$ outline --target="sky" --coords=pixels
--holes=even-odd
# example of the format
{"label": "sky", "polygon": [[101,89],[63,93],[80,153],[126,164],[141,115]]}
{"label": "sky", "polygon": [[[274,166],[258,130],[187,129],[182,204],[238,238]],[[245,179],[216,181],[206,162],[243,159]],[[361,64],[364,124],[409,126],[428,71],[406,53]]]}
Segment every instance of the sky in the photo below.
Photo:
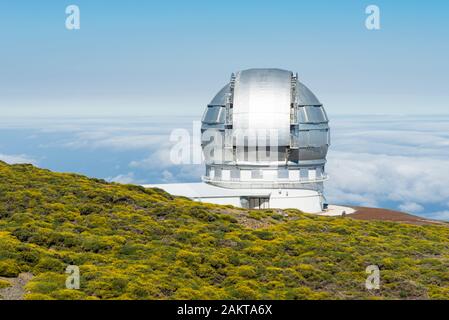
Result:
{"label": "sky", "polygon": [[[326,0],[308,1],[235,1],[137,1],[75,0],[67,1],[1,0],[0,5],[0,109],[3,116],[111,116],[200,115],[205,105],[228,80],[233,71],[255,67],[278,67],[298,72],[300,78],[323,102],[329,114],[391,114],[448,113],[449,91],[449,2],[441,0],[423,1],[404,0],[386,1]],[[80,10],[81,30],[69,30],[65,28],[66,6],[76,4]],[[365,8],[372,3],[380,8],[380,30],[367,30]]]}
{"label": "sky", "polygon": [[[325,186],[325,194],[330,203],[392,208],[428,217],[449,220],[449,8],[449,1],[378,0],[254,1],[138,1],[74,0],[68,1],[0,0],[0,159],[9,163],[32,163],[40,167],[62,172],[75,172],[112,181],[141,184],[199,181],[204,169],[204,164],[174,165],[168,158],[171,146],[169,135],[173,129],[180,128],[192,131],[192,121],[198,121],[208,102],[228,82],[232,72],[248,68],[265,67],[282,68],[298,72],[300,80],[314,92],[323,104],[330,118],[332,144],[328,154],[326,169],[330,177]],[[81,30],[66,30],[66,6],[77,4],[81,14]],[[372,3],[380,8],[380,30],[367,30],[365,8]]]}

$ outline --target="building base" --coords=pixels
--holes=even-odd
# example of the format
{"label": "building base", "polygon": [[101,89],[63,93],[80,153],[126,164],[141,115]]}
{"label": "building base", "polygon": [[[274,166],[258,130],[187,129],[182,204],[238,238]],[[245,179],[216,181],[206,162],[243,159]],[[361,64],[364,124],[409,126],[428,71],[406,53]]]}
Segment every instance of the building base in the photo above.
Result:
{"label": "building base", "polygon": [[294,208],[309,213],[323,213],[324,199],[321,193],[315,190],[297,189],[232,189],[219,187],[202,182],[203,183],[156,184],[158,185],[143,185],[146,187],[160,188],[173,195],[187,197],[195,201],[223,205],[231,205],[244,208],[253,209],[265,209],[272,208],[285,209]]}

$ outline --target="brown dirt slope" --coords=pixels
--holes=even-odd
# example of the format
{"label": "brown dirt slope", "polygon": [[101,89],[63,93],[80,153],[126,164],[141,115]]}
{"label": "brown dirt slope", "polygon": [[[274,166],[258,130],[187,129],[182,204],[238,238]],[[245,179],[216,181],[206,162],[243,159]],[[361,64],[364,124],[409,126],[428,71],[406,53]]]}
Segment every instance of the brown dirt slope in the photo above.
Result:
{"label": "brown dirt slope", "polygon": [[348,216],[354,219],[361,220],[377,220],[398,222],[415,224],[418,225],[444,225],[449,226],[448,222],[427,219],[422,217],[415,216],[410,214],[398,211],[391,210],[379,208],[357,207],[353,207],[356,211],[356,212]]}

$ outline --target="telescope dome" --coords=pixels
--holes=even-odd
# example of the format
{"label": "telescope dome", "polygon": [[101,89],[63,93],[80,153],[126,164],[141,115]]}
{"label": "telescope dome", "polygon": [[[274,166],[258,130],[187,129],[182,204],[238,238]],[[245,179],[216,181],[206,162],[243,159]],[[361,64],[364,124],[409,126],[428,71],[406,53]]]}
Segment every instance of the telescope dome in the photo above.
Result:
{"label": "telescope dome", "polygon": [[230,80],[215,96],[207,106],[202,119],[201,140],[206,166],[206,173],[202,180],[208,183],[225,188],[260,188],[309,189],[321,191],[323,182],[327,178],[324,170],[328,148],[330,144],[330,135],[327,116],[322,104],[312,92],[298,79],[298,75],[290,71],[279,69],[249,69],[233,73]]}

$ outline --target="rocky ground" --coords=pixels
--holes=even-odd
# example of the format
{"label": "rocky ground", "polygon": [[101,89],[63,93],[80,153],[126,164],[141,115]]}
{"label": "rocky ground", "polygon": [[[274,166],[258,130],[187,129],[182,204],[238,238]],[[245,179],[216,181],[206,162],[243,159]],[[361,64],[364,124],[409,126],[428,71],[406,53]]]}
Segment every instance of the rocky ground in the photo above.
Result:
{"label": "rocky ground", "polygon": [[29,273],[21,273],[18,277],[12,278],[0,277],[0,280],[8,281],[11,285],[5,288],[0,289],[0,300],[22,300],[24,295],[27,293],[25,289],[25,285],[30,281],[33,276]]}

